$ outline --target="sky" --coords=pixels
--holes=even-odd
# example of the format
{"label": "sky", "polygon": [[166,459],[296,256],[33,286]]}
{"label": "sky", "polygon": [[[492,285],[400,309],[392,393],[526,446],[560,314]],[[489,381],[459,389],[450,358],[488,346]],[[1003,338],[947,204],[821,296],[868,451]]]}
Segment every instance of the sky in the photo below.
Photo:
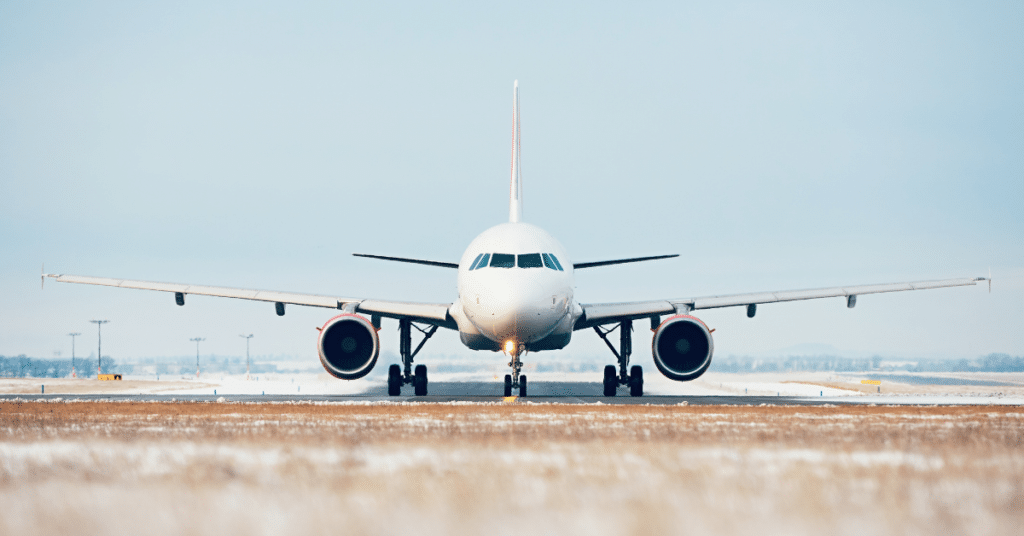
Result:
{"label": "sky", "polygon": [[[454,271],[351,257],[356,252],[456,261],[476,234],[507,219],[512,83],[520,80],[525,219],[557,236],[577,262],[678,252],[678,259],[586,270],[577,273],[576,299],[594,303],[993,275],[992,293],[982,286],[862,297],[852,311],[839,299],[760,306],[753,320],[740,308],[703,311],[719,355],[773,355],[799,345],[826,345],[843,354],[909,358],[972,358],[994,352],[1024,355],[1024,4],[1020,2],[853,2],[578,3],[269,2],[7,2],[0,3],[0,355],[71,356],[70,332],[79,332],[78,355],[96,350],[96,327],[87,321],[104,318],[103,353],[117,359],[191,354],[193,337],[205,337],[202,354],[242,355],[250,332],[253,353],[315,359],[316,328],[332,316],[331,310],[292,306],[278,318],[272,304],[193,296],[180,308],[170,294],[38,281],[41,264],[50,272],[449,304],[456,296]],[[611,362],[612,356],[593,332],[580,331],[565,350],[528,357]],[[500,354],[470,352],[447,330],[426,344],[420,363],[446,355],[505,362]],[[633,362],[650,365],[649,331],[638,324]],[[386,357],[398,353],[397,322],[385,321],[381,344]]]}

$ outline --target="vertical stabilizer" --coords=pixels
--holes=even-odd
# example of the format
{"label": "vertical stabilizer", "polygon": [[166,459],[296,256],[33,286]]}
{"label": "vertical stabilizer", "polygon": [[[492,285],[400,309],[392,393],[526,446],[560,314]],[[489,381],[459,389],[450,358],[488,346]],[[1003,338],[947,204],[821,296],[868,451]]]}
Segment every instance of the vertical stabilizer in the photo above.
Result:
{"label": "vertical stabilizer", "polygon": [[511,179],[510,182],[510,205],[509,222],[514,223],[522,221],[522,184],[520,162],[520,115],[518,85],[517,79],[514,83],[513,96],[513,124],[512,147]]}

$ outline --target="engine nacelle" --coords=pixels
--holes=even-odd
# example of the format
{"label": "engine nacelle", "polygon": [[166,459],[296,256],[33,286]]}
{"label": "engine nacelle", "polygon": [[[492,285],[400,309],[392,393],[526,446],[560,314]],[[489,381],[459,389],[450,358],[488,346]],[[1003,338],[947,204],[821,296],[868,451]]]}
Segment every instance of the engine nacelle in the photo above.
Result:
{"label": "engine nacelle", "polygon": [[366,376],[373,368],[379,355],[380,345],[377,331],[367,319],[353,314],[343,314],[328,320],[320,332],[318,343],[318,349],[320,360],[327,372],[339,379],[353,380]]}
{"label": "engine nacelle", "polygon": [[668,378],[679,381],[690,381],[700,376],[710,367],[713,351],[713,340],[710,331],[702,321],[695,317],[687,315],[676,315],[665,320],[657,329],[653,337],[652,350],[654,361],[658,369]]}

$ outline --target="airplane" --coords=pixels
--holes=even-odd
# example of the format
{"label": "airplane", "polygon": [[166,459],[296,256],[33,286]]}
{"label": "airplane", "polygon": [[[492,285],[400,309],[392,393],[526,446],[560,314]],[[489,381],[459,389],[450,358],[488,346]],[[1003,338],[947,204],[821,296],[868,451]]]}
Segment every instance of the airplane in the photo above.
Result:
{"label": "airplane", "polygon": [[[188,294],[273,302],[277,315],[284,316],[286,305],[323,307],[342,311],[318,329],[318,355],[325,370],[337,379],[354,380],[364,377],[375,367],[380,351],[379,333],[382,318],[398,319],[401,365],[390,364],[388,375],[388,395],[399,396],[403,386],[411,384],[416,397],[428,394],[427,366],[419,364],[413,368],[414,358],[440,327],[458,331],[462,343],[470,350],[500,352],[509,357],[510,373],[504,376],[504,396],[528,396],[527,376],[521,372],[526,353],[560,350],[569,344],[574,332],[592,328],[611,350],[618,364],[604,367],[603,395],[616,396],[619,387],[628,387],[630,396],[643,396],[643,367],[631,363],[633,321],[648,319],[653,333],[652,354],[655,366],[665,377],[682,382],[694,380],[709,370],[714,350],[712,330],[692,312],[699,310],[727,307],[745,307],[747,316],[753,318],[760,304],[835,297],[845,298],[847,307],[854,308],[859,295],[973,285],[992,278],[980,277],[629,302],[618,303],[580,304],[575,297],[574,271],[582,269],[671,258],[676,254],[575,263],[561,243],[541,228],[523,221],[523,192],[520,165],[520,117],[518,80],[513,85],[513,129],[508,222],[487,229],[470,243],[458,263],[356,253],[360,257],[456,269],[458,297],[451,303],[418,303],[58,274],[41,274],[42,280],[169,292],[182,307]],[[423,335],[416,348],[412,347],[412,327]],[[617,329],[618,348],[608,336]]]}

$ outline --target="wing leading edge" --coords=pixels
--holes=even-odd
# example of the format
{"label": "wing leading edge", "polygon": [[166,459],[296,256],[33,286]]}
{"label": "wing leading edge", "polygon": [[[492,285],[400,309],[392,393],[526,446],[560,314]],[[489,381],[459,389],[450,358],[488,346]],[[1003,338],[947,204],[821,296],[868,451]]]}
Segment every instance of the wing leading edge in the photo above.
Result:
{"label": "wing leading edge", "polygon": [[692,310],[740,306],[755,306],[759,304],[836,297],[846,297],[851,308],[857,295],[976,285],[980,281],[990,280],[982,277],[898,283],[850,286],[815,289],[782,291],[712,296],[694,298],[583,305],[584,313],[577,322],[574,329],[585,329],[596,325],[668,314],[684,314]]}
{"label": "wing leading edge", "polygon": [[456,263],[409,258],[401,257],[387,256],[357,253],[353,253],[353,256],[360,257],[400,262],[433,266],[458,269],[458,264]]}
{"label": "wing leading edge", "polygon": [[642,257],[610,260],[589,262],[576,263],[573,265],[574,269],[579,269],[596,267],[620,264],[665,259],[678,257],[678,254],[670,254],[666,255],[662,255]]}
{"label": "wing leading edge", "polygon": [[393,318],[407,318],[449,328],[456,329],[455,323],[448,314],[448,304],[437,304],[375,300],[249,289],[182,284],[60,274],[44,274],[59,282],[170,292],[184,296],[189,294],[318,307],[345,310]]}

